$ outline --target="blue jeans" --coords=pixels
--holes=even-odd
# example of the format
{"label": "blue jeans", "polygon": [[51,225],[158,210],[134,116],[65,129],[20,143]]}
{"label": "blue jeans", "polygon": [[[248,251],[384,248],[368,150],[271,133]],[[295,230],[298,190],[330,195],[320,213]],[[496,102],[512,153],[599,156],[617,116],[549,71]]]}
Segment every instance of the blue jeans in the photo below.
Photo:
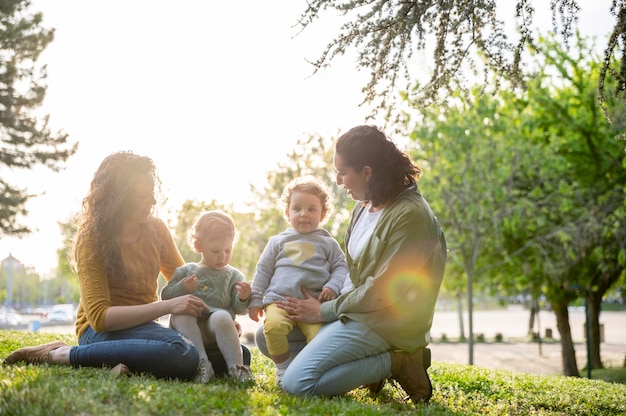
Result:
{"label": "blue jeans", "polygon": [[360,386],[377,382],[391,376],[391,360],[389,352],[391,348],[387,342],[365,325],[348,319],[346,322],[337,321],[324,325],[315,338],[303,348],[287,369],[282,380],[282,387],[285,392],[297,395],[334,396],[343,394]]}
{"label": "blue jeans", "polygon": [[125,330],[105,332],[96,332],[90,327],[79,337],[79,345],[71,348],[70,353],[70,364],[75,367],[83,366],[88,367],[112,367],[120,363],[127,365],[132,372],[151,374],[158,378],[172,378],[188,380],[196,375],[199,362],[198,352],[194,346],[173,329],[167,328],[154,321]]}

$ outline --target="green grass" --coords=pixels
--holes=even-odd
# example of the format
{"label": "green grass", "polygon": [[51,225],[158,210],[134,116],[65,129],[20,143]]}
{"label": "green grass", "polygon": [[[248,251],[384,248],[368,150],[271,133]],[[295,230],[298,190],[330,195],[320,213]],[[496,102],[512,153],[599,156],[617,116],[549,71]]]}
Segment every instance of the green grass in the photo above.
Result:
{"label": "green grass", "polygon": [[[377,398],[370,398],[362,388],[340,397],[330,399],[293,397],[284,393],[275,385],[273,364],[252,347],[253,359],[252,366],[256,381],[252,384],[240,384],[227,380],[216,380],[206,385],[158,380],[148,376],[113,377],[107,370],[92,368],[74,369],[68,366],[30,365],[21,364],[0,366],[0,415],[218,415],[388,415],[392,414],[447,415],[626,415],[626,369],[595,370],[593,375],[607,380],[521,374],[500,370],[492,370],[457,364],[434,363],[429,371],[434,387],[434,394],[429,405],[415,405],[401,402],[402,393],[388,384]],[[0,358],[5,358],[13,349],[61,339],[69,344],[75,344],[74,336],[14,331],[0,331]]]}

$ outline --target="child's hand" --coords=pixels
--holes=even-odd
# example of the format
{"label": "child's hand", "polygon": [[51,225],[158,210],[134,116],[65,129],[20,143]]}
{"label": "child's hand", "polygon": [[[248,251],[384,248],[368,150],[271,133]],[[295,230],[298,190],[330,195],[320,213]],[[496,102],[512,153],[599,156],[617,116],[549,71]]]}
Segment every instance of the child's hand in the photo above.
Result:
{"label": "child's hand", "polygon": [[184,278],[182,282],[186,290],[191,293],[197,289],[199,285],[199,281],[198,280],[197,275],[194,274],[194,275]]}
{"label": "child's hand", "polygon": [[251,286],[248,282],[242,281],[240,281],[236,283],[237,291],[239,299],[243,302],[247,301],[251,294]]}
{"label": "child's hand", "polygon": [[336,299],[337,295],[334,291],[327,287],[324,287],[321,292],[318,298],[319,303],[320,302],[324,302],[326,301]]}
{"label": "child's hand", "polygon": [[250,307],[249,309],[248,307],[249,315],[250,319],[251,319],[256,322],[259,322],[259,318],[264,315],[263,314],[263,309],[260,307]]}

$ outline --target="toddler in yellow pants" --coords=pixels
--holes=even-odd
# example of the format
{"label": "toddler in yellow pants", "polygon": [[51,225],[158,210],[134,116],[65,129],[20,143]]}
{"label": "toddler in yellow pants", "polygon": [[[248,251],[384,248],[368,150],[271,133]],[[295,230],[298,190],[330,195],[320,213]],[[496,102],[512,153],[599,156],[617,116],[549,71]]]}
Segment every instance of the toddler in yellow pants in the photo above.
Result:
{"label": "toddler in yellow pants", "polygon": [[348,273],[348,269],[344,254],[336,240],[325,229],[317,228],[329,210],[328,193],[323,185],[312,177],[301,177],[290,182],[283,191],[284,214],[291,226],[279,234],[271,237],[258,262],[252,285],[252,293],[248,309],[250,318],[258,322],[265,311],[264,331],[270,355],[277,367],[276,377],[279,384],[286,369],[293,358],[289,353],[287,336],[294,326],[298,324],[309,342],[321,328],[321,324],[312,325],[293,321],[274,303],[278,300],[284,300],[288,297],[304,298],[303,289],[322,302],[335,299],[340,292]]}

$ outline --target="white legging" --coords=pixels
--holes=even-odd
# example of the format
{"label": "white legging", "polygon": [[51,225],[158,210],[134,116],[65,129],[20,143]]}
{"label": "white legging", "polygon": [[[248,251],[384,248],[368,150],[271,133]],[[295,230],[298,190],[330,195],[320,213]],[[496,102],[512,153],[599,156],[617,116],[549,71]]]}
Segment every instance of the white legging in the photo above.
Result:
{"label": "white legging", "polygon": [[208,359],[206,350],[203,346],[217,345],[225,361],[228,368],[243,364],[242,351],[236,328],[233,320],[229,313],[223,310],[218,310],[211,313],[208,318],[204,317],[199,319],[189,315],[172,315],[170,321],[172,327],[178,331],[184,336],[191,340],[198,350],[200,359]]}

